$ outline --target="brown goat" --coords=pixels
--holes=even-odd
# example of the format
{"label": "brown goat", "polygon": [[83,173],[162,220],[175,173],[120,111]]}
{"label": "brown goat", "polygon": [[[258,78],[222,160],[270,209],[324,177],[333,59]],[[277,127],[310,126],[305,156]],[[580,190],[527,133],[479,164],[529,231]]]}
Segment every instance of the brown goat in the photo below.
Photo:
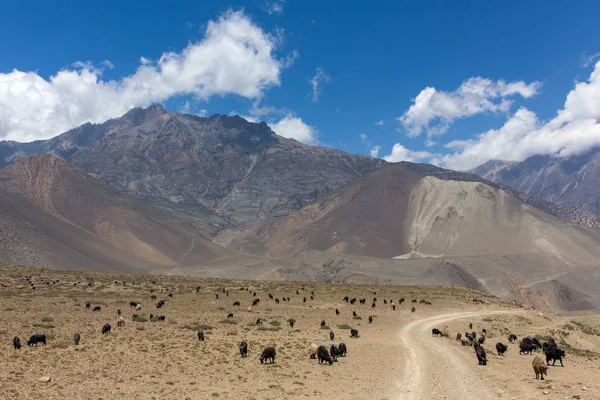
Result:
{"label": "brown goat", "polygon": [[548,369],[546,363],[541,359],[537,356],[536,356],[532,362],[532,364],[534,371],[536,375],[536,379],[539,379],[544,380],[544,375],[547,375],[547,371]]}

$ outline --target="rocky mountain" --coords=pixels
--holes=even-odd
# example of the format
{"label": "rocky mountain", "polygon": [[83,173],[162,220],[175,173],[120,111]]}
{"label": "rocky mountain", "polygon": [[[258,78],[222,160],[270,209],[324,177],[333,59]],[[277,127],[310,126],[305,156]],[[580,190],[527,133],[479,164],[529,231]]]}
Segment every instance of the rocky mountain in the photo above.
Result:
{"label": "rocky mountain", "polygon": [[[0,142],[0,197],[0,261],[71,268],[183,274],[229,278],[315,280],[340,282],[463,285],[544,308],[576,309],[600,307],[598,260],[600,256],[600,221],[594,213],[545,200],[472,174],[447,170],[430,165],[409,163],[388,164],[381,160],[303,144],[276,135],[265,123],[250,123],[241,118],[217,115],[207,118],[167,112],[157,105],[144,109],[133,109],[122,117],[99,124],[86,124],[49,140],[30,143]],[[485,168],[492,178],[518,165],[496,161]]]}
{"label": "rocky mountain", "polygon": [[204,218],[173,212],[168,212],[131,197],[120,194],[92,177],[73,168],[63,160],[53,155],[44,155],[35,157],[25,157],[0,171],[0,257],[3,263],[10,263],[78,269],[128,271],[133,272],[164,271],[176,266],[205,264],[215,259],[235,254],[211,242],[209,232],[203,228]]}
{"label": "rocky mountain", "polygon": [[6,164],[25,154],[53,153],[66,158],[75,167],[101,179],[117,190],[157,204],[177,205],[184,208],[209,210],[235,225],[285,215],[320,198],[331,190],[341,186],[383,165],[384,161],[325,148],[308,146],[276,135],[265,123],[255,124],[238,117],[219,115],[206,118],[176,113],[167,113],[159,105],[144,109],[133,109],[121,118],[98,125],[87,124],[47,141],[24,144],[1,142],[0,155]]}
{"label": "rocky mountain", "polygon": [[[382,275],[391,275],[393,269],[406,273],[419,264],[423,267],[414,278],[429,279],[428,274],[470,286],[531,303],[538,301],[567,309],[600,305],[600,297],[595,288],[600,282],[600,269],[596,266],[600,255],[600,230],[564,222],[524,202],[512,192],[477,181],[434,177],[431,168],[415,164],[403,163],[384,167],[326,195],[320,200],[238,239],[238,246],[272,257],[283,258],[303,258],[310,252],[327,253],[337,260],[341,256],[353,256],[394,259],[377,267]],[[537,284],[545,288],[551,280],[554,288],[562,287],[564,292],[572,293],[571,300],[557,298],[560,290],[526,295],[527,289],[534,292]]]}
{"label": "rocky mountain", "polygon": [[495,160],[489,161],[471,171],[485,179],[508,186],[534,197],[542,198],[563,206],[569,206],[591,211],[596,214],[600,214],[600,149],[592,149],[584,154],[561,158],[546,156],[534,156],[522,162],[506,162]]}

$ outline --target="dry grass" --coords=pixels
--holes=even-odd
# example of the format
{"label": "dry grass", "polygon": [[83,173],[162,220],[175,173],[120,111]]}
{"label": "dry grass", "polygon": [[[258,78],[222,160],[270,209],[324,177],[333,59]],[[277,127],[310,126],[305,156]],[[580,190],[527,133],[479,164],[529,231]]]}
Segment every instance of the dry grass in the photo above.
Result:
{"label": "dry grass", "polygon": [[[357,398],[393,398],[398,393],[394,383],[394,371],[379,360],[403,359],[396,336],[397,325],[407,318],[414,318],[408,303],[398,307],[396,312],[380,303],[375,310],[368,305],[348,305],[341,299],[346,295],[359,298],[371,296],[375,290],[382,299],[424,298],[434,302],[429,311],[438,311],[445,307],[472,307],[464,302],[475,294],[465,288],[355,285],[204,279],[162,276],[107,274],[5,266],[0,268],[0,320],[4,322],[0,338],[7,344],[15,335],[25,339],[34,333],[47,333],[48,346],[25,347],[17,352],[7,345],[0,347],[3,366],[0,372],[4,393],[11,398],[80,398],[83,392],[86,398],[180,398],[220,398],[271,399],[316,398],[340,399]],[[331,326],[337,338],[348,343],[349,355],[332,366],[321,366],[307,357],[308,341],[328,340]],[[277,358],[275,365],[261,365],[257,359],[265,346],[276,346]],[[39,285],[35,292],[22,284],[26,275],[33,275],[33,281],[60,280],[56,285]],[[144,323],[150,313],[165,315],[167,323]],[[352,311],[376,317],[371,325],[352,317]],[[241,359],[238,346],[243,339],[249,343],[249,356]],[[121,309],[126,322],[125,327],[116,327],[116,309]],[[278,304],[268,299],[268,292],[279,298],[289,296],[291,301]],[[249,312],[245,310],[253,299],[254,290],[262,301]],[[353,327],[360,329],[361,338],[350,340],[347,330]],[[141,302],[144,315],[129,308],[129,301]],[[42,387],[36,380],[41,375],[52,376],[52,382]],[[81,343],[75,347],[71,338],[75,331],[81,332]],[[106,321],[112,325],[111,333],[103,336],[100,331]],[[103,307],[99,313],[84,308],[87,302]],[[477,293],[498,307],[507,303]],[[229,290],[229,296],[214,297],[223,286]],[[156,300],[166,299],[166,305],[158,311],[155,307]],[[206,341],[199,342],[195,333],[204,330]],[[310,291],[315,291],[315,301],[302,302],[303,297],[310,298]],[[265,321],[263,326],[254,326],[257,317]],[[232,301],[240,301],[241,307],[233,308]],[[131,313],[139,313],[136,321],[131,321]],[[329,324],[321,329],[320,320],[326,320]],[[235,318],[223,318],[232,311]],[[295,320],[294,329],[289,326],[289,320]],[[341,315],[335,315],[335,308],[340,309]]]}

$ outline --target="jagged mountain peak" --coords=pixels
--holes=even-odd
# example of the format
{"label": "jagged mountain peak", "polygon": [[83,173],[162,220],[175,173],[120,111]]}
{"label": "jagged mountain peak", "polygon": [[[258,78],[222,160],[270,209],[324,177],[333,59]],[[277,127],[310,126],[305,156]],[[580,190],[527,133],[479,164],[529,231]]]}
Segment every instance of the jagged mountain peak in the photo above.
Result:
{"label": "jagged mountain peak", "polygon": [[154,118],[161,115],[167,114],[167,112],[161,104],[154,104],[146,108],[136,107],[130,110],[121,117],[121,118],[129,121],[135,125],[138,125]]}

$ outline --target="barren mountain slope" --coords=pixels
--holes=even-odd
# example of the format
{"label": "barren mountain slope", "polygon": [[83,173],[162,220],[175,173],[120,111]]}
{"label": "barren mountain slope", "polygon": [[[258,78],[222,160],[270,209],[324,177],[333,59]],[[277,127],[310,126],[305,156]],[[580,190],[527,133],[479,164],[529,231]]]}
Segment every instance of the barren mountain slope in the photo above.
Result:
{"label": "barren mountain slope", "polygon": [[[30,251],[39,254],[45,253],[36,244],[49,241],[63,243],[63,253],[56,249],[54,253],[63,254],[66,259],[75,253],[83,257],[98,258],[86,253],[91,249],[104,255],[105,260],[111,259],[118,254],[124,253],[128,255],[127,260],[122,260],[124,265],[138,266],[143,265],[159,265],[168,266],[184,264],[198,265],[233,253],[208,241],[209,232],[202,232],[202,221],[194,225],[194,217],[179,218],[177,214],[166,212],[137,200],[118,194],[95,179],[74,169],[63,160],[51,155],[25,157],[10,166],[0,170],[0,189],[5,193],[4,200],[16,210],[35,210],[35,212],[22,211],[27,217],[28,226],[39,232],[40,240],[30,240]],[[22,232],[18,225],[23,225],[23,220],[16,224],[7,223],[2,233],[3,237],[10,236],[13,228],[17,231]],[[82,239],[90,243],[86,246],[81,246]],[[78,267],[78,259],[69,264]],[[81,265],[77,268],[85,269],[92,267]],[[12,262],[27,261],[11,258]],[[11,252],[13,248],[5,248],[4,252]],[[106,265],[102,269],[115,267]],[[47,265],[60,265],[52,262]],[[99,261],[108,265],[108,261]]]}
{"label": "barren mountain slope", "polygon": [[293,256],[304,250],[318,250],[338,253],[392,258],[479,256],[548,253],[572,263],[594,263],[600,255],[600,233],[596,230],[565,223],[522,202],[510,193],[478,182],[443,180],[418,174],[400,165],[390,165],[329,194],[322,199],[261,230],[258,237],[258,243],[269,254],[279,256]]}
{"label": "barren mountain slope", "polygon": [[[459,284],[490,292],[503,297],[517,299],[542,308],[581,309],[600,305],[600,300],[596,288],[600,281],[600,271],[596,263],[600,256],[600,232],[596,229],[565,223],[521,201],[510,193],[481,183],[446,180],[420,175],[398,164],[383,168],[327,195],[323,199],[263,228],[232,241],[231,245],[282,258],[294,257],[307,265],[328,265],[323,270],[330,280],[353,280],[352,275],[369,276],[384,282]],[[355,256],[368,256],[360,260]]]}

